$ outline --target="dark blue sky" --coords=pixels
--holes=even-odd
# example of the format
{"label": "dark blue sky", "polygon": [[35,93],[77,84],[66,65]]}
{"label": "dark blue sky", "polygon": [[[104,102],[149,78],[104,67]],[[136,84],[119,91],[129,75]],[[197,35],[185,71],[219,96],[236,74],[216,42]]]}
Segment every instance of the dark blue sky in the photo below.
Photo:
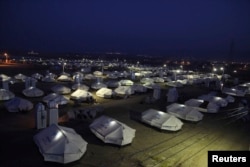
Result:
{"label": "dark blue sky", "polygon": [[221,55],[228,56],[230,45],[233,39],[233,55],[250,56],[250,0],[0,0],[0,51],[13,49],[18,50],[30,50],[50,52],[97,52],[118,51],[127,53],[166,54],[200,55]]}

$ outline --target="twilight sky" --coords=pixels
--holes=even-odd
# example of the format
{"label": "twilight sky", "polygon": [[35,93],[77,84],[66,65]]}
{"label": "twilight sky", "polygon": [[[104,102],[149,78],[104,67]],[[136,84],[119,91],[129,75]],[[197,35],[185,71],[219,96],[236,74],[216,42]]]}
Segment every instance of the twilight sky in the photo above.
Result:
{"label": "twilight sky", "polygon": [[179,54],[191,56],[206,56],[213,55],[228,56],[230,51],[230,44],[233,40],[233,52],[235,56],[246,56],[250,57],[250,0],[0,0],[0,51],[17,50],[31,50],[47,52],[106,52],[115,51],[128,53],[159,54]]}

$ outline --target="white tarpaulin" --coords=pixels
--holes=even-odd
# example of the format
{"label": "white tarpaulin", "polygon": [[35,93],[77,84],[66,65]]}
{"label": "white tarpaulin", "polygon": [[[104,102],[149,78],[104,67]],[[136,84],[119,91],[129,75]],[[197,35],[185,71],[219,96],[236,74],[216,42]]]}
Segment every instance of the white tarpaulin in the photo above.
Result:
{"label": "white tarpaulin", "polygon": [[181,120],[180,120],[174,116],[169,114],[162,111],[161,111],[154,109],[148,109],[142,113],[142,119],[141,117],[142,122],[146,123],[150,125],[158,128],[163,130],[176,131],[180,130],[181,129],[183,124]]}
{"label": "white tarpaulin", "polygon": [[41,90],[35,87],[30,87],[25,89],[21,92],[27,97],[40,97],[44,95],[44,92]]}
{"label": "white tarpaulin", "polygon": [[192,107],[187,106],[183,104],[174,103],[166,107],[167,112],[172,115],[176,116],[178,118],[189,121],[197,122],[202,120],[203,118],[203,114],[201,113],[196,109]]}
{"label": "white tarpaulin", "polygon": [[87,149],[87,145],[88,143],[78,134],[73,129],[56,125],[53,124],[45,129],[44,129],[34,136],[34,142],[35,142],[44,158],[45,161],[49,161],[54,162],[66,164],[80,159]]}
{"label": "white tarpaulin", "polygon": [[136,130],[131,128],[123,123],[120,122],[114,119],[107,116],[102,116],[98,118],[94,120],[94,121],[90,126],[90,130],[100,139],[105,143],[109,143],[123,146],[124,145],[130,144],[135,136],[135,134]]}
{"label": "white tarpaulin", "polygon": [[22,98],[16,97],[14,97],[14,98],[6,102],[5,101],[5,106],[8,111],[11,112],[27,111],[31,111],[29,110],[33,109],[33,103],[28,100]]}
{"label": "white tarpaulin", "polygon": [[113,95],[113,90],[108,88],[103,88],[99,89],[96,93],[96,96],[104,98],[111,98]]}
{"label": "white tarpaulin", "polygon": [[4,89],[0,89],[0,101],[8,100],[14,98],[15,97],[14,93],[11,92],[11,91]]}
{"label": "white tarpaulin", "polygon": [[47,103],[47,104],[51,101],[53,101],[59,105],[63,105],[68,103],[69,101],[69,99],[62,95],[55,93],[52,93],[48,94],[49,95],[43,97],[43,102]]}
{"label": "white tarpaulin", "polygon": [[76,100],[87,101],[87,100],[92,98],[93,100],[93,96],[92,93],[89,92],[85,90],[77,89],[77,90],[73,92],[70,96],[70,99]]}

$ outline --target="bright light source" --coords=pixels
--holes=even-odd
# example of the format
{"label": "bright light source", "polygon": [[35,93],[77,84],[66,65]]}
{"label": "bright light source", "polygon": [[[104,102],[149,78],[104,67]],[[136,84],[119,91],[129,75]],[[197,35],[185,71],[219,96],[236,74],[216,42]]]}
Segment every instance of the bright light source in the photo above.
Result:
{"label": "bright light source", "polygon": [[58,131],[54,138],[54,140],[58,140],[63,136],[62,132]]}
{"label": "bright light source", "polygon": [[114,121],[110,121],[109,123],[111,127],[112,126],[116,124],[116,121],[112,120]]}

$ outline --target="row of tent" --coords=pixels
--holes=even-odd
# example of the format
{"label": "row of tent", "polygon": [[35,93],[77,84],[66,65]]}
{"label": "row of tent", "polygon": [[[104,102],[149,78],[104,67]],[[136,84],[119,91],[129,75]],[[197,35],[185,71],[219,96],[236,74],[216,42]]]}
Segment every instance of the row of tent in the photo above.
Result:
{"label": "row of tent", "polygon": [[[81,158],[82,155],[86,152],[88,143],[78,134],[72,129],[54,124],[42,130],[34,136],[34,140],[44,158],[45,161],[49,161],[61,163],[67,163],[75,161]],[[94,135],[105,143],[115,144],[116,145],[123,146],[132,143],[133,139],[134,139],[136,130],[130,127],[125,124],[105,115],[102,115],[94,120],[89,126],[90,130]],[[141,113],[141,121],[154,127],[164,130],[173,131],[177,131],[181,129],[183,125],[182,121],[170,114],[160,111],[153,109],[149,109]]]}
{"label": "row of tent", "polygon": [[[52,125],[42,130],[34,136],[34,141],[38,147],[46,162],[47,161],[56,162],[66,164],[80,159],[87,149],[87,143],[80,135],[76,133],[74,129],[56,125],[57,124],[52,124]],[[92,132],[101,140],[105,143],[109,143],[118,145],[123,146],[131,143],[135,135],[136,130],[110,117],[106,116],[102,116],[96,119],[89,127]]]}

